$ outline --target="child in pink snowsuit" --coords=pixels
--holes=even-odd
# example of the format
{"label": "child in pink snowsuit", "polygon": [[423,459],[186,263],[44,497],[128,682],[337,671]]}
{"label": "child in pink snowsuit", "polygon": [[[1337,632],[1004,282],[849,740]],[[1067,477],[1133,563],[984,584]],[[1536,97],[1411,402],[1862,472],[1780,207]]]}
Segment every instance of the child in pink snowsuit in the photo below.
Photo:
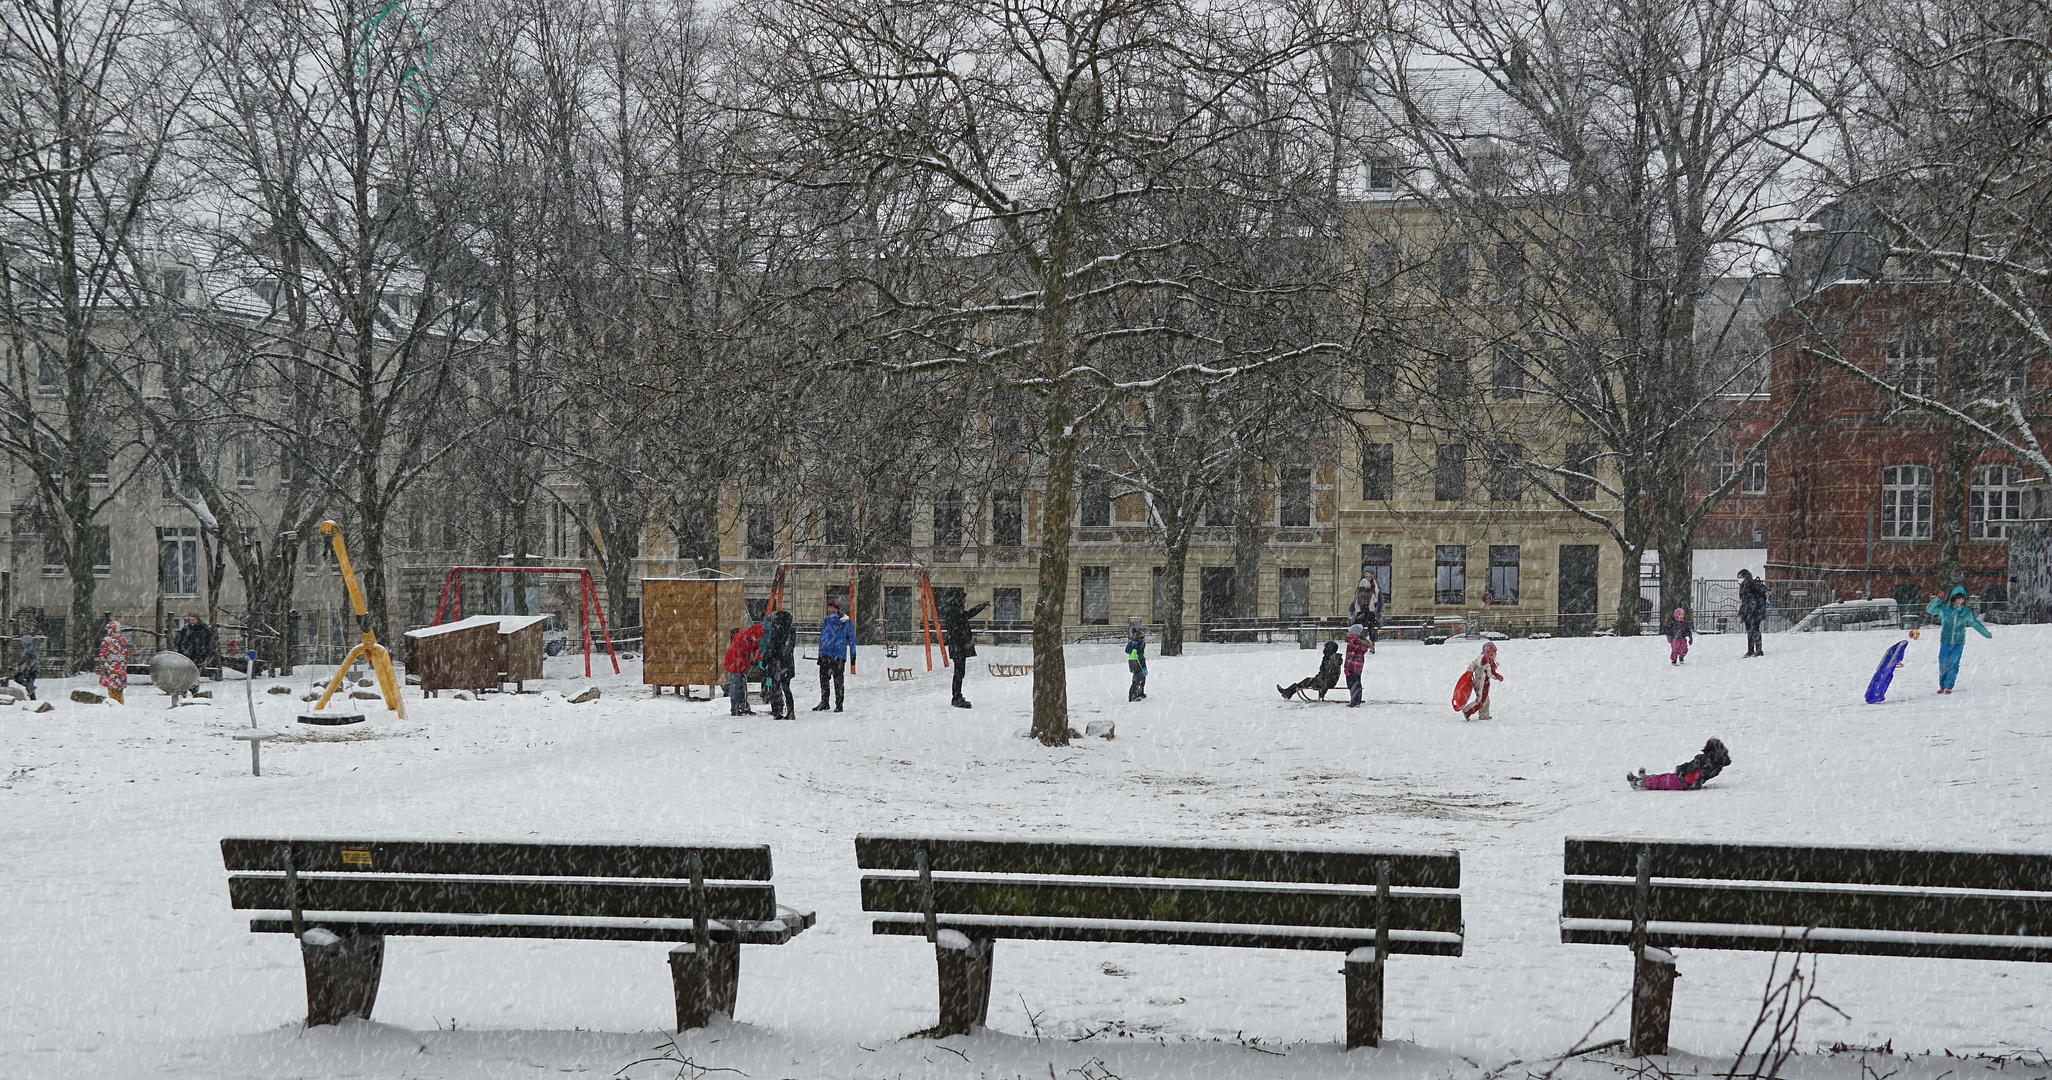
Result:
{"label": "child in pink snowsuit", "polygon": [[1693,630],[1682,608],[1676,608],[1671,619],[1663,630],[1670,643],[1670,664],[1675,665],[1684,662],[1693,638]]}
{"label": "child in pink snowsuit", "polygon": [[1643,767],[1636,773],[1627,773],[1627,780],[1634,789],[1649,790],[1693,790],[1701,787],[1732,763],[1730,756],[1721,739],[1711,738],[1705,744],[1702,753],[1668,773],[1648,775]]}

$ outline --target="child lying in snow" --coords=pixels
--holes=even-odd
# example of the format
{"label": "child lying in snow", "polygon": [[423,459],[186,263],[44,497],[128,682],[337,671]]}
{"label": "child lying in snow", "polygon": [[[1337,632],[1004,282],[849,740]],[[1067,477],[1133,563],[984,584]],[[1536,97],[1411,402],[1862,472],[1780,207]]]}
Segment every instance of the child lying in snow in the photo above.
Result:
{"label": "child lying in snow", "polygon": [[1628,773],[1627,778],[1633,789],[1650,790],[1691,790],[1699,788],[1731,764],[1731,758],[1724,744],[1718,738],[1711,738],[1705,743],[1702,753],[1668,773],[1648,775],[1642,766],[1636,774]]}

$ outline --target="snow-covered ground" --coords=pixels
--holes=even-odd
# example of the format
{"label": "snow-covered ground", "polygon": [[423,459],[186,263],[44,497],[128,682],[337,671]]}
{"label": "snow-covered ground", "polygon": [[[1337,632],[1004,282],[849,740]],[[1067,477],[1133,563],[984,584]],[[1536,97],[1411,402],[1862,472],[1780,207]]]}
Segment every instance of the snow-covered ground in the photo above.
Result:
{"label": "snow-covered ground", "polygon": [[[374,709],[367,732],[268,743],[262,778],[250,777],[241,683],[216,684],[213,704],[176,710],[145,686],[124,706],[71,704],[64,680],[44,682],[52,713],[0,712],[0,1077],[504,1077],[565,1073],[641,1077],[1470,1077],[1625,1034],[1626,950],[1558,942],[1561,837],[1571,834],[2052,849],[2052,691],[2043,664],[2052,627],[1997,627],[1995,640],[1970,639],[1957,695],[1934,697],[1936,641],[1918,641],[1887,705],[1860,702],[1887,637],[1852,633],[1770,637],[1765,659],[1740,659],[1741,637],[1707,637],[1678,669],[1659,638],[1504,642],[1494,721],[1463,724],[1446,700],[1474,645],[1390,645],[1368,661],[1366,708],[1281,702],[1272,686],[1315,671],[1315,654],[1283,646],[1195,646],[1186,658],[1153,659],[1149,701],[1130,705],[1117,645],[1071,651],[1073,723],[1114,717],[1117,737],[1050,750],[1024,738],[1030,680],[989,678],[985,661],[1027,661],[1024,649],[986,648],[971,670],[972,712],[950,709],[945,670],[891,684],[874,649],[849,685],[849,712],[729,718],[725,703],[649,697],[634,667],[596,679],[604,699],[573,706],[582,663],[556,658],[544,694],[409,701],[406,721]],[[1466,956],[1392,960],[1384,1048],[1344,1053],[1337,955],[1009,941],[998,944],[990,1031],[941,1041],[905,1037],[935,1020],[933,952],[921,939],[872,935],[859,903],[851,839],[860,831],[929,831],[1449,848],[1462,852]],[[306,1030],[298,953],[286,935],[253,935],[227,901],[220,837],[285,834],[773,844],[780,900],[819,911],[819,926],[785,946],[746,948],[736,1020],[675,1038],[665,945],[391,938],[375,1022]],[[1818,988],[1848,1019],[1814,1008],[1786,1076],[2052,1075],[2052,965],[1825,956]],[[1681,954],[1671,1069],[1723,1071],[1754,1018],[1771,956],[1693,951]],[[1729,743],[1735,765],[1700,793],[1633,792],[1621,779],[1629,767],[1670,768],[1714,734]],[[1638,1067],[1613,1054],[1578,1058],[1559,1076],[1615,1076]],[[295,697],[256,695],[262,725],[291,728]],[[1826,1054],[1839,1041],[1897,1055]],[[1545,1073],[1545,1061],[1495,1074]]]}

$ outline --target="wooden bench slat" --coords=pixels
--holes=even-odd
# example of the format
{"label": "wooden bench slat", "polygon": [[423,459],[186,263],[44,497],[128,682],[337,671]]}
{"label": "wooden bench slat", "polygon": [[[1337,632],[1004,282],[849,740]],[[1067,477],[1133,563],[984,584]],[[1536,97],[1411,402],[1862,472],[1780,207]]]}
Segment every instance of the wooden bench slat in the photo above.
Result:
{"label": "wooden bench slat", "polygon": [[915,851],[924,848],[934,872],[991,872],[1049,875],[1234,880],[1288,883],[1374,885],[1379,862],[1391,864],[1391,884],[1396,887],[1456,889],[1460,883],[1459,853],[1450,851],[1384,851],[1364,849],[1236,845],[1165,845],[1145,842],[1005,840],[964,837],[930,838],[866,835],[855,838],[858,868],[878,870],[915,870]]}
{"label": "wooden bench slat", "polygon": [[[1807,886],[1696,881],[1682,882],[1656,880],[1649,889],[1648,920],[1675,922],[1773,926],[1814,926],[1860,930],[2035,936],[2052,933],[2052,897],[1993,894],[1969,894],[1903,890],[1837,890]],[[1629,880],[1564,880],[1562,918],[1631,919],[1636,885]]]}
{"label": "wooden bench slat", "polygon": [[699,854],[705,878],[741,881],[771,881],[771,857],[768,845],[626,845],[469,841],[419,841],[259,838],[228,838],[220,841],[226,870],[235,871],[282,870],[281,852],[288,843],[298,872],[367,872],[381,874],[438,874],[689,879],[689,856]]}
{"label": "wooden bench slat", "polygon": [[[300,908],[310,912],[380,912],[571,916],[602,918],[690,918],[692,889],[685,883],[620,881],[557,881],[515,878],[449,878],[371,875],[317,876],[299,875]],[[714,918],[766,921],[776,917],[775,891],[772,885],[749,882],[708,882],[705,889],[709,915]],[[233,908],[280,910],[290,907],[286,879],[280,874],[235,874],[228,879]]]}
{"label": "wooden bench slat", "polygon": [[1814,882],[1905,887],[1937,887],[2052,892],[2052,854],[1954,849],[1918,850],[1884,847],[1841,847],[1569,837],[1565,842],[1564,873],[1573,876],[1635,877],[1639,852],[1650,848],[1655,878],[1698,878],[1752,881]]}
{"label": "wooden bench slat", "polygon": [[[1697,923],[1651,922],[1648,926],[1648,944],[1663,949],[1693,948],[1726,951],[1793,951],[1799,946],[1806,953],[1897,956],[2052,963],[2052,938],[2036,937],[2007,939],[1997,935],[1953,935],[1911,932],[1877,932],[1836,929],[1810,930],[1797,926],[1723,926]],[[1630,946],[1631,926],[1629,919],[1563,919],[1560,936],[1564,943]]]}
{"label": "wooden bench slat", "polygon": [[[684,943],[693,939],[693,928],[690,920],[649,920],[639,923],[626,919],[616,923],[514,921],[480,922],[433,921],[400,915],[344,917],[329,915],[306,919],[307,928],[324,928],[343,935],[369,933],[393,936],[555,939],[636,941]],[[710,937],[716,943],[781,945],[811,927],[816,920],[810,912],[797,917],[788,913],[785,918],[768,922],[713,923]],[[251,920],[250,930],[257,933],[293,933],[290,918],[261,918]]]}
{"label": "wooden bench slat", "polygon": [[[1098,924],[1049,922],[1042,920],[1010,921],[997,917],[943,916],[938,919],[939,927],[978,937],[1024,940],[1050,940],[1348,952],[1375,946],[1375,930],[1347,930],[1336,933],[1274,926],[1231,926],[1191,924]],[[1391,931],[1390,954],[1461,956],[1463,947],[1462,935],[1427,931]],[[923,916],[875,919],[873,934],[918,936],[926,933]]]}
{"label": "wooden bench slat", "polygon": [[[1377,901],[1374,893],[1311,888],[1269,889],[1174,882],[1117,884],[1076,878],[1014,880],[966,879],[936,875],[933,880],[935,910],[948,914],[1328,927],[1366,928],[1372,937]],[[1460,899],[1456,894],[1392,892],[1388,922],[1392,928],[1454,932],[1461,931]],[[861,894],[865,911],[918,912],[923,910],[917,876],[869,875],[861,880]]]}

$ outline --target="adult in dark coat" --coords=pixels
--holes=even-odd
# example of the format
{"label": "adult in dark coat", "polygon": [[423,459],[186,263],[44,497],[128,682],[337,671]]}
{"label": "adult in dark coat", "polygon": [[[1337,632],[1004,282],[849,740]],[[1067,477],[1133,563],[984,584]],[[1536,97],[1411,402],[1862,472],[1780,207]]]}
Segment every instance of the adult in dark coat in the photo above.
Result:
{"label": "adult in dark coat", "polygon": [[33,635],[24,634],[19,639],[21,650],[17,663],[16,671],[12,677],[13,681],[25,689],[29,700],[36,700],[36,684],[40,672],[39,655]]}
{"label": "adult in dark coat", "polygon": [[963,681],[966,670],[966,660],[976,655],[975,640],[970,621],[990,605],[986,602],[965,610],[959,601],[950,596],[944,602],[939,612],[943,634],[943,640],[954,666],[952,705],[958,708],[972,708],[971,704],[963,694]]}
{"label": "adult in dark coat", "polygon": [[1318,674],[1286,686],[1278,685],[1277,689],[1283,698],[1288,699],[1305,690],[1315,690],[1320,700],[1339,683],[1342,671],[1342,659],[1337,641],[1329,640],[1325,644]]}
{"label": "adult in dark coat", "polygon": [[1745,657],[1763,656],[1761,628],[1767,613],[1768,595],[1764,582],[1752,576],[1748,570],[1741,568],[1738,572],[1740,601],[1739,616],[1747,632],[1748,646]]}
{"label": "adult in dark coat", "polygon": [[185,624],[178,627],[173,636],[173,650],[193,661],[202,674],[215,663],[216,636],[214,629],[196,613],[187,615]]}
{"label": "adult in dark coat", "polygon": [[793,617],[787,609],[779,609],[771,618],[771,630],[762,647],[762,661],[766,670],[765,691],[774,719],[795,718],[795,703],[790,684],[795,676],[795,626]]}

